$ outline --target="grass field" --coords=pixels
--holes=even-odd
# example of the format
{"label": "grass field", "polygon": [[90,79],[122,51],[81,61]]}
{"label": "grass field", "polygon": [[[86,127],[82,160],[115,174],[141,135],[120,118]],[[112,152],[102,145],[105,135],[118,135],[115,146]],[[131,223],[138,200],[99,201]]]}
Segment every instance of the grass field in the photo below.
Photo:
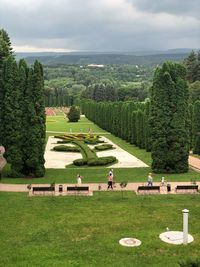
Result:
{"label": "grass field", "polygon": [[[199,256],[200,228],[200,195],[190,196],[170,195],[152,196],[137,196],[130,192],[124,192],[124,199],[121,198],[120,192],[101,192],[100,197],[96,194],[92,197],[35,197],[29,198],[23,193],[0,193],[0,200],[1,219],[0,236],[1,247],[0,252],[0,266],[13,267],[39,266],[94,267],[109,267],[113,266],[118,267],[144,267],[148,266],[153,267],[179,267],[178,261]],[[177,246],[164,243],[159,239],[159,234],[165,231],[168,226],[170,230],[182,231],[182,209],[187,208],[190,210],[189,222],[189,233],[193,235],[195,241],[187,246],[181,245]],[[119,245],[118,242],[123,237],[134,237],[142,241],[142,246],[134,248],[126,248]]]}

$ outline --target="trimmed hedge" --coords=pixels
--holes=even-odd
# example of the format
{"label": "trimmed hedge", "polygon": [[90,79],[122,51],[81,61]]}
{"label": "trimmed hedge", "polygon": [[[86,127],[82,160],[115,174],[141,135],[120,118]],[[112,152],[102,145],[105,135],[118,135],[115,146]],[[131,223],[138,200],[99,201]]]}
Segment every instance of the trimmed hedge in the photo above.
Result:
{"label": "trimmed hedge", "polygon": [[61,141],[57,141],[57,144],[64,144],[72,142],[68,140],[63,140]]}
{"label": "trimmed hedge", "polygon": [[73,164],[77,166],[81,166],[85,165],[92,166],[104,166],[108,165],[117,161],[117,159],[116,158],[112,156],[107,156],[109,157],[102,157],[95,159],[91,159],[87,161],[86,159],[78,159],[73,161]]}
{"label": "trimmed hedge", "polygon": [[104,141],[102,140],[98,140],[98,138],[94,139],[86,139],[83,141],[87,144],[96,145],[94,144],[104,143]]}
{"label": "trimmed hedge", "polygon": [[79,152],[82,150],[78,147],[76,147],[61,145],[57,146],[56,146],[51,150],[62,152],[60,151],[65,152]]}
{"label": "trimmed hedge", "polygon": [[116,157],[112,156],[107,156],[109,157],[101,157],[97,159],[88,160],[87,165],[90,166],[104,166],[108,165],[117,161]]}
{"label": "trimmed hedge", "polygon": [[85,159],[77,159],[73,161],[73,164],[77,166],[80,166],[87,165],[87,160]]}
{"label": "trimmed hedge", "polygon": [[97,159],[97,157],[96,153],[89,148],[83,141],[73,141],[73,143],[77,145],[81,150],[82,155],[84,159],[88,160],[87,161],[91,159]]}
{"label": "trimmed hedge", "polygon": [[111,144],[102,144],[104,145],[95,146],[95,149],[99,151],[107,150],[112,149],[113,149],[113,145]]}

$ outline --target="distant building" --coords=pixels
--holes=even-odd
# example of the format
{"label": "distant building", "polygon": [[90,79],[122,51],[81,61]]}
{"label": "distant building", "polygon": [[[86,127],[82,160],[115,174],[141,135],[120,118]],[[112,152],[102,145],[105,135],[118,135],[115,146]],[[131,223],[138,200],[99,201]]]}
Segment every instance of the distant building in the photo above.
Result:
{"label": "distant building", "polygon": [[104,65],[100,64],[88,64],[87,67],[92,68],[104,68]]}

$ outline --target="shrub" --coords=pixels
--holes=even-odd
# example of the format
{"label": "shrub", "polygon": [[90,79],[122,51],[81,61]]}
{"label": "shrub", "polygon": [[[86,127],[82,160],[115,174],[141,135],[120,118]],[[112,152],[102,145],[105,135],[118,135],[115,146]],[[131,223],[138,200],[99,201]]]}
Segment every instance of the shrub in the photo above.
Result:
{"label": "shrub", "polygon": [[63,144],[70,143],[70,140],[64,140],[60,141],[57,141],[57,144]]}
{"label": "shrub", "polygon": [[87,165],[87,160],[85,159],[77,159],[73,161],[73,164],[77,166],[80,166]]}
{"label": "shrub", "polygon": [[55,151],[70,152],[80,152],[81,151],[79,147],[75,147],[62,145],[58,145],[60,146],[56,146],[52,149]]}
{"label": "shrub", "polygon": [[81,150],[81,151],[83,158],[88,160],[93,159],[97,159],[96,153],[89,148],[83,141],[73,141],[73,143],[77,145]]}
{"label": "shrub", "polygon": [[79,107],[73,106],[70,108],[69,114],[68,112],[67,116],[69,120],[69,122],[78,122],[78,121],[80,118],[80,111]]}
{"label": "shrub", "polygon": [[87,161],[88,166],[104,166],[112,163],[117,161],[116,157],[112,156],[107,156],[109,157],[102,157],[95,159],[88,160],[88,163]]}
{"label": "shrub", "polygon": [[89,139],[85,139],[84,141],[87,145],[88,144],[94,145],[98,143],[98,140]]}
{"label": "shrub", "polygon": [[99,151],[108,150],[109,149],[113,149],[113,145],[111,144],[102,144],[104,145],[95,146],[95,149]]}

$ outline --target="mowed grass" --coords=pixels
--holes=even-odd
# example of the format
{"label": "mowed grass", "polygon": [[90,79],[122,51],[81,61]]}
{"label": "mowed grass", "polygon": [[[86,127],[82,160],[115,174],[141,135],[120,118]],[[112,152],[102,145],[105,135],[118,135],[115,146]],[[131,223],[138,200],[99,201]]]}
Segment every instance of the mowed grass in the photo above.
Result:
{"label": "mowed grass", "polygon": [[[8,164],[4,169],[1,182],[4,183],[45,183],[76,183],[76,177],[78,173],[84,177],[83,182],[90,183],[90,182],[99,183],[106,182],[107,180],[108,168],[102,167],[84,167],[80,168],[78,167],[63,169],[46,169],[45,177],[41,178],[34,179],[24,178],[7,178],[6,176],[9,170]],[[46,132],[46,140],[48,140],[48,136],[57,135],[59,131],[63,131],[72,129],[72,132],[80,132],[80,128],[84,125],[83,131],[87,132],[90,127],[94,133],[99,132],[104,133],[105,136],[120,147],[144,162],[149,166],[151,166],[151,153],[137,147],[103,130],[90,121],[86,117],[81,117],[81,120],[77,123],[68,123],[64,116],[54,116],[50,117],[47,117],[47,130],[56,131],[54,132]],[[126,181],[129,182],[146,182],[147,180],[148,173],[152,171],[150,167],[148,168],[118,168],[114,169],[115,181],[118,182]],[[180,174],[153,174],[153,181],[161,181],[161,177],[164,176],[168,182],[175,181],[184,181],[199,180],[200,178],[199,174],[191,169],[188,173]],[[111,153],[112,156],[112,150]]]}
{"label": "mowed grass", "polygon": [[[52,169],[46,169],[46,175],[42,178],[8,178],[4,176],[7,174],[8,166],[4,171],[2,180],[0,181],[3,183],[25,184],[34,183],[75,183],[77,182],[76,178],[78,173],[83,176],[83,183],[106,183],[109,169],[107,168],[84,168]],[[151,171],[150,168],[118,168],[114,170],[114,178],[115,182],[119,183],[123,181],[130,182],[139,182],[146,183],[148,174]],[[164,174],[153,174],[153,181],[156,182],[161,181],[161,177],[164,175],[167,182],[180,181],[189,181],[194,180],[198,181],[200,177],[198,173],[191,170],[187,173],[181,174],[174,174],[168,175]]]}
{"label": "mowed grass", "polygon": [[[100,267],[120,267],[124,266],[129,267],[144,267],[148,266],[155,267],[179,267],[179,261],[189,258],[195,258],[199,256],[200,229],[200,195],[190,195],[182,196],[178,195],[142,196],[137,196],[130,192],[124,192],[124,199],[122,199],[120,192],[101,192],[100,196],[96,193],[91,197],[28,197],[23,193],[0,193],[0,205],[1,215],[0,238],[1,245],[0,254],[0,266],[17,267],[33,266]],[[187,208],[190,210],[189,217],[189,233],[193,235],[194,242],[186,246],[181,245],[177,246],[164,243],[159,238],[159,234],[165,231],[167,226],[171,230],[182,231],[182,209]],[[140,247],[130,248],[123,247],[118,243],[120,239],[126,237],[133,237],[141,240],[142,244]]]}
{"label": "mowed grass", "polygon": [[49,116],[47,117],[46,118],[46,130],[48,131],[63,132],[67,133],[68,132],[76,133],[74,132],[84,132],[86,133],[90,130],[88,129],[92,129],[93,132],[101,132],[105,133],[107,132],[103,130],[93,123],[86,118],[85,117],[81,117],[78,123],[70,123],[66,117],[62,116]]}

